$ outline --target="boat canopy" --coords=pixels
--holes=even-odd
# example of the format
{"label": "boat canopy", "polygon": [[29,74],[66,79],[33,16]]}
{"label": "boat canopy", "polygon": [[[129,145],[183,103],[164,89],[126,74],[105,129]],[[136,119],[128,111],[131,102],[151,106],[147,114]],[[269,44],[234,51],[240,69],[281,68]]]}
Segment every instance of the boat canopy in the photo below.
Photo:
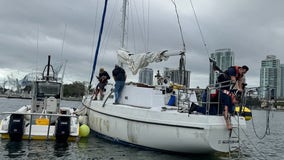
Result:
{"label": "boat canopy", "polygon": [[184,53],[184,51],[178,51],[168,52],[168,50],[166,50],[155,52],[151,52],[134,54],[124,49],[118,49],[117,52],[119,62],[124,63],[122,64],[127,64],[129,68],[132,72],[135,75],[141,67],[142,68],[143,68],[149,65],[149,63],[155,62],[159,62],[168,60],[169,56],[183,55]]}

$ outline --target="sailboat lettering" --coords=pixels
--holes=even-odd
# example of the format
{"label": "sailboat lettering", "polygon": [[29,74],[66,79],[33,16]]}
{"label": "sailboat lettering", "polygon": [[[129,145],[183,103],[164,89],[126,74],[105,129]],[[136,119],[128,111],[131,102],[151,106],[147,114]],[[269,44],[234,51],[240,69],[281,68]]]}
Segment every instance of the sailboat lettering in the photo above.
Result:
{"label": "sailboat lettering", "polygon": [[239,140],[220,140],[220,143],[225,144],[230,144],[228,143],[232,144],[236,143],[237,145],[239,142]]}

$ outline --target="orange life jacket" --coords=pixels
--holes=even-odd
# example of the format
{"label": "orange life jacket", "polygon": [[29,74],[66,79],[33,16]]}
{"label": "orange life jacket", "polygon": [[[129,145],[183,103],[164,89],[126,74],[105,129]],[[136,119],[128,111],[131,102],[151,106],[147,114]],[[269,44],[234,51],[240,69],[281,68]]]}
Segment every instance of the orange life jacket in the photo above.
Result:
{"label": "orange life jacket", "polygon": [[238,66],[234,66],[236,71],[236,80],[238,80],[242,77],[241,76],[239,73],[239,69],[242,67]]}

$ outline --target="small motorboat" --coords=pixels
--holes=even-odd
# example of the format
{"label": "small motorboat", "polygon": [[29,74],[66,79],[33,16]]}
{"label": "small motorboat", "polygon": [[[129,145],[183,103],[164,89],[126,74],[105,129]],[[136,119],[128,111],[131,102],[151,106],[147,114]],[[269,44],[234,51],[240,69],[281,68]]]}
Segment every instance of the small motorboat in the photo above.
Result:
{"label": "small motorboat", "polygon": [[42,78],[34,81],[33,84],[32,100],[31,104],[22,107],[14,112],[3,112],[3,114],[9,115],[1,121],[0,128],[0,134],[2,139],[10,139],[14,141],[19,141],[23,139],[34,140],[54,140],[58,141],[63,142],[70,140],[75,141],[79,136],[79,125],[78,116],[75,115],[73,108],[65,107],[61,107],[60,103],[62,95],[62,79],[59,79],[55,73],[51,64],[50,66],[50,56],[48,56],[48,63],[45,67],[42,74]]}

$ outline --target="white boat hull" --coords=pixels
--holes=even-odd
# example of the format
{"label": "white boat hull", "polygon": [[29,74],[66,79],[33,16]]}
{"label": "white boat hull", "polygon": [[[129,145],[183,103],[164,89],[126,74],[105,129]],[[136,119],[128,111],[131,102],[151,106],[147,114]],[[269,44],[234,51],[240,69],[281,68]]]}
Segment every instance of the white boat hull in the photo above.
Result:
{"label": "white boat hull", "polygon": [[[221,152],[228,152],[232,148],[236,148],[239,143],[235,140],[229,139],[229,132],[226,128],[225,121],[223,116],[212,116],[196,114],[179,113],[176,110],[172,111],[163,111],[155,109],[144,108],[125,105],[115,105],[107,102],[103,107],[103,101],[92,101],[90,104],[90,99],[86,99],[85,104],[88,108],[88,123],[91,129],[99,134],[120,142],[127,143],[149,148],[174,152],[189,153],[209,153],[218,151]],[[244,128],[245,126],[245,121],[243,117],[240,117],[240,126]],[[232,118],[233,127],[237,125],[236,119]]]}
{"label": "white boat hull", "polygon": [[[56,128],[55,124],[49,124],[51,125],[45,124],[35,124],[36,117],[39,117],[39,115],[31,113],[30,111],[31,107],[30,105],[27,105],[22,107],[15,112],[11,113],[11,114],[15,114],[24,115],[24,120],[23,135],[21,139],[36,140],[56,140]],[[70,135],[69,133],[68,141],[76,141],[79,137],[79,124],[78,119],[74,114],[66,115],[67,116],[71,116],[70,119]],[[10,115],[1,121],[0,126],[0,135],[2,139],[10,139],[9,133],[10,119],[11,115]],[[69,112],[73,112],[71,108],[65,108],[63,107],[65,111],[69,110]],[[54,113],[53,117],[66,116],[64,115],[59,115],[61,114],[55,115]],[[47,117],[50,115],[46,114],[43,114],[43,117]],[[35,117],[31,121],[31,116]]]}

